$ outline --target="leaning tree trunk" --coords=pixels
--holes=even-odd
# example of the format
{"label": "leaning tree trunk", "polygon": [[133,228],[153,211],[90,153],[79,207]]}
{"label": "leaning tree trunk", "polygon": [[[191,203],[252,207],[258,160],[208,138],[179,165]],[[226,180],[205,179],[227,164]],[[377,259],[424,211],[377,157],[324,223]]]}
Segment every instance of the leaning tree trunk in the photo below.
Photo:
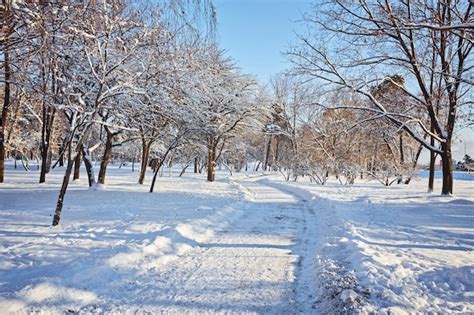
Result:
{"label": "leaning tree trunk", "polygon": [[[63,206],[64,198],[68,186],[71,173],[74,165],[72,157],[72,142],[73,136],[69,142],[67,146],[67,164],[66,169],[56,207],[52,225],[55,226],[59,224],[62,210]],[[90,129],[92,125],[88,123],[85,127],[82,133],[79,137],[74,152],[76,155],[81,150],[84,140]],[[94,116],[91,117],[94,118]]]}
{"label": "leaning tree trunk", "polygon": [[152,193],[154,189],[158,173],[165,161],[168,155],[171,151],[173,148],[173,146],[170,146],[167,150],[163,156],[159,161],[158,166],[157,164],[155,171],[154,169],[154,174],[150,188],[150,191],[148,192]]}
{"label": "leaning tree trunk", "polygon": [[211,137],[209,141],[208,148],[208,153],[207,174],[207,181],[212,182],[215,180],[215,169],[216,163],[215,158],[216,160],[216,154],[217,144],[214,138]]}
{"label": "leaning tree trunk", "polygon": [[420,156],[422,151],[423,147],[424,146],[420,145],[419,146],[414,159],[413,161],[412,168],[412,174],[405,180],[404,184],[408,185],[411,181],[413,177],[413,172],[415,172],[418,162]]}
{"label": "leaning tree trunk", "polygon": [[74,163],[71,157],[71,145],[70,143],[67,158],[67,165],[64,177],[59,196],[58,198],[52,225],[55,226],[59,225],[64,199],[65,193],[66,193],[69,182],[70,177]]}
{"label": "leaning tree trunk", "polygon": [[80,179],[80,173],[81,159],[82,147],[80,151],[76,154],[76,156],[74,160],[74,173],[73,180],[77,180]]}
{"label": "leaning tree trunk", "polygon": [[110,160],[112,152],[112,143],[114,134],[111,132],[107,131],[107,134],[105,148],[104,153],[100,167],[99,173],[98,176],[98,183],[101,184],[105,184],[105,182],[106,170]]}

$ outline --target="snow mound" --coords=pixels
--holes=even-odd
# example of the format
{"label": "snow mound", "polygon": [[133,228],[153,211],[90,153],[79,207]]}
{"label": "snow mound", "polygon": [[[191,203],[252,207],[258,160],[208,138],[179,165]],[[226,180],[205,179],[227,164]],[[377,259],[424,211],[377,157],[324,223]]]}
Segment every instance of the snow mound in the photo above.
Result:
{"label": "snow mound", "polygon": [[176,231],[178,231],[182,236],[200,243],[204,242],[210,239],[214,236],[214,231],[210,229],[199,226],[188,224],[178,224],[176,227]]}
{"label": "snow mound", "polygon": [[89,304],[97,300],[97,297],[94,293],[82,290],[70,288],[59,286],[49,283],[43,283],[33,286],[28,286],[21,291],[19,295],[23,297],[26,301],[34,303],[40,303],[45,301],[49,301],[51,302],[65,300],[77,303],[83,305]]}

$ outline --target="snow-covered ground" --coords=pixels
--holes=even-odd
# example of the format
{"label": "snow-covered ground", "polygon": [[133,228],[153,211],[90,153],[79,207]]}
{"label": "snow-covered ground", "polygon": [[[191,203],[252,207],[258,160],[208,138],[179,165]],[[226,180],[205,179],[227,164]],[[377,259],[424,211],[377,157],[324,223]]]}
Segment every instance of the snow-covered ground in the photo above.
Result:
{"label": "snow-covered ground", "polygon": [[455,181],[456,197],[447,197],[426,193],[426,181],[415,180],[412,184],[386,187],[372,183],[362,183],[351,186],[332,184],[323,187],[305,183],[289,183],[293,192],[300,195],[311,194],[312,206],[318,218],[319,234],[317,260],[319,290],[319,300],[324,302],[323,307],[340,304],[341,300],[352,303],[344,306],[357,308],[360,313],[427,313],[436,314],[459,313],[472,314],[474,310],[474,181]]}
{"label": "snow-covered ground", "polygon": [[218,174],[219,181],[207,183],[203,175],[186,174],[182,177],[159,177],[154,193],[148,193],[148,185],[141,186],[136,183],[138,174],[127,168],[109,167],[107,189],[89,191],[85,178],[71,184],[67,194],[60,227],[51,227],[52,215],[62,176],[62,170],[54,170],[47,178],[47,184],[37,184],[38,173],[12,169],[10,163],[5,184],[0,185],[0,313],[128,312],[171,313],[214,313],[323,314],[347,311],[386,313],[420,312],[427,313],[474,312],[474,181],[455,181],[455,198],[426,193],[425,180],[416,180],[410,185],[384,187],[376,183],[360,183],[349,187],[331,183],[323,187],[307,182],[286,183],[277,176],[229,177],[224,173]]}

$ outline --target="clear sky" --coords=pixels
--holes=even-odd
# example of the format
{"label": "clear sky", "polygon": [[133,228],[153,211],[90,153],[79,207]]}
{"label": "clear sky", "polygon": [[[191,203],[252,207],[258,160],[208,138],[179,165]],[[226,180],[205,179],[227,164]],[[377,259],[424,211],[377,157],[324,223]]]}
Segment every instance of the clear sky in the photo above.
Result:
{"label": "clear sky", "polygon": [[[227,55],[233,58],[243,73],[255,75],[262,83],[266,84],[271,76],[285,69],[288,65],[285,56],[281,54],[286,50],[290,43],[296,39],[295,32],[301,32],[305,29],[302,24],[297,22],[304,12],[310,11],[313,2],[309,0],[215,0],[217,12],[217,27],[220,47],[227,51]],[[461,160],[465,153],[474,157],[474,132],[470,129],[463,129],[456,138],[453,150],[454,160]],[[425,164],[428,160],[428,154],[423,154],[420,162]]]}
{"label": "clear sky", "polygon": [[308,11],[311,7],[311,1],[305,0],[216,0],[215,4],[217,9],[218,33],[221,48],[225,49],[241,69],[243,73],[256,75],[262,83],[266,83],[271,75],[278,73],[286,67],[285,57],[281,54],[295,37],[294,32],[300,26],[295,22],[300,19],[303,12]]}

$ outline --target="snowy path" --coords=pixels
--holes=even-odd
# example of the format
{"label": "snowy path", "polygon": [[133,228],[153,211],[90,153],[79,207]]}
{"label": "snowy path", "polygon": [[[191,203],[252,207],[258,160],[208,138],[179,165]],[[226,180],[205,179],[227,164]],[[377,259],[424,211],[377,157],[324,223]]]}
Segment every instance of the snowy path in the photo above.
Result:
{"label": "snowy path", "polygon": [[[310,239],[303,239],[309,236],[307,227],[314,218],[302,202],[290,194],[253,180],[239,182],[253,197],[252,202],[248,202],[238,218],[228,227],[211,238],[161,268],[159,274],[153,277],[149,274],[137,280],[142,288],[135,299],[138,303],[137,308],[143,311],[156,311],[157,307],[166,313],[205,312],[272,313],[309,313],[311,310],[305,301],[305,294],[310,294],[305,282],[300,282],[296,278],[312,279],[312,275],[300,273],[310,272],[306,266],[309,253],[306,244]],[[306,258],[299,263],[299,256]],[[115,306],[111,305],[111,310],[118,310]]]}
{"label": "snowy path", "polygon": [[333,183],[322,187],[309,182],[284,182],[273,176],[242,179],[222,179],[209,184],[199,175],[189,174],[182,177],[161,177],[154,194],[148,193],[148,187],[136,184],[136,174],[125,169],[111,168],[107,189],[90,191],[85,181],[73,182],[67,195],[63,220],[60,226],[51,227],[51,214],[62,178],[62,170],[53,170],[47,184],[37,184],[37,173],[10,172],[11,181],[0,188],[0,314],[125,313],[179,314],[212,313],[309,314],[370,313],[472,313],[474,309],[472,280],[474,244],[472,182],[457,182],[460,196],[442,197],[426,193],[424,181],[416,181],[409,186],[382,187],[375,183],[362,183],[352,186],[343,186]]}

